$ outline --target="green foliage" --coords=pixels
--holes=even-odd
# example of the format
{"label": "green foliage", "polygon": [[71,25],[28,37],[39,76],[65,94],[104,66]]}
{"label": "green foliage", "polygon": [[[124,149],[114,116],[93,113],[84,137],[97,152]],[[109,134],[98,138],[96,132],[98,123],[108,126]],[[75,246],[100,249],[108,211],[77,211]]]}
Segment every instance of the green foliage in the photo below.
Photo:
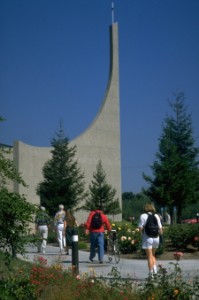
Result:
{"label": "green foliage", "polygon": [[13,258],[18,253],[25,254],[25,246],[28,240],[28,235],[30,232],[29,223],[33,221],[33,214],[35,213],[36,209],[34,205],[26,201],[25,197],[20,195],[16,193],[11,193],[5,188],[0,189],[0,248],[7,252],[11,251]]}
{"label": "green foliage", "polygon": [[92,185],[91,183],[89,186],[89,190],[88,197],[85,202],[83,209],[88,210],[88,211],[93,210],[99,207],[102,208],[104,213],[107,214],[111,215],[115,215],[121,212],[121,210],[119,204],[119,200],[115,198],[116,194],[116,189],[107,183],[106,178],[106,174],[104,170],[103,171],[102,163],[103,162],[99,161],[96,168],[96,171],[93,175]]}
{"label": "green foliage", "polygon": [[87,250],[88,248],[88,243],[87,243],[84,241],[79,241],[78,244],[78,249],[81,250]]}
{"label": "green foliage", "polygon": [[166,232],[165,230],[165,234],[166,238],[170,240],[172,244],[172,246],[176,248],[177,249],[186,250],[189,245],[193,243],[195,237],[199,235],[199,223],[197,224],[198,223],[194,224],[179,224],[168,226]]}
{"label": "green foliage", "polygon": [[[1,145],[0,148],[0,188],[4,187],[8,182],[8,180],[14,180],[23,185],[26,186],[26,185],[21,176],[17,170],[15,166],[13,161],[9,159],[9,155],[11,154],[11,150],[6,146]],[[4,121],[5,120],[4,118],[0,116],[0,122]]]}
{"label": "green foliage", "polygon": [[[7,262],[9,263],[10,256],[10,252],[12,253],[12,257],[16,257],[16,253],[25,254],[25,245],[27,244],[29,232],[29,223],[33,221],[33,215],[36,210],[34,205],[27,202],[24,196],[17,193],[9,192],[7,188],[7,183],[10,181],[15,181],[26,186],[26,185],[21,176],[15,167],[13,161],[9,159],[10,151],[7,147],[0,147],[0,248],[4,250],[6,254]],[[0,119],[1,122],[4,119],[0,118]]]}
{"label": "green foliage", "polygon": [[[130,277],[122,280],[120,272],[116,267],[112,267],[111,271],[104,277],[97,278],[95,272],[91,269],[89,273],[76,274],[72,269],[63,269],[62,264],[59,260],[50,267],[47,264],[47,259],[40,256],[35,259],[34,264],[28,264],[18,260],[18,264],[17,268],[13,269],[13,273],[6,276],[0,279],[0,295],[2,300],[24,300],[28,299],[33,300],[67,300],[65,299],[82,300],[92,299],[101,300],[119,300],[123,299],[134,300],[187,300],[199,298],[199,276],[195,274],[189,282],[183,278],[183,274],[178,261],[180,257],[179,255],[175,263],[171,263],[171,268],[166,269],[159,265],[158,274],[148,278],[138,283]],[[0,255],[0,266],[2,266],[1,259],[1,252]]]}
{"label": "green foliage", "polygon": [[144,194],[142,193],[134,194],[131,192],[126,192],[122,194],[122,218],[127,221],[131,220],[131,222],[136,223],[138,222],[140,215],[143,211],[144,203],[145,205],[148,201],[149,203],[149,198]]}
{"label": "green foliage", "polygon": [[120,252],[123,254],[130,254],[136,252],[140,249],[141,245],[141,235],[139,231],[136,227],[136,226],[129,222],[116,222],[112,224],[112,228],[115,229],[116,229],[118,237],[119,245]]}
{"label": "green foliage", "polygon": [[192,246],[198,249],[199,252],[199,230],[193,238],[192,242]]}
{"label": "green foliage", "polygon": [[26,186],[26,185],[21,176],[17,170],[15,166],[13,161],[8,158],[11,152],[11,150],[6,147],[1,146],[0,149],[0,188],[4,187],[8,182],[8,180],[14,180]]}
{"label": "green foliage", "polygon": [[27,272],[24,267],[16,271],[17,273],[13,272],[13,274],[1,280],[0,281],[0,294],[2,300],[16,300],[20,299],[23,300],[29,299],[34,300],[42,300],[46,299],[51,300],[67,300],[65,299],[82,300],[92,299],[101,300],[118,300],[122,299],[135,300],[139,300],[137,292],[133,292],[132,283],[126,283],[122,281],[116,281],[120,278],[119,273],[116,269],[111,271],[111,276],[114,276],[115,280],[112,280],[109,285],[101,278],[97,278],[95,273],[91,268],[90,273],[84,273],[78,276],[71,268],[67,269],[63,269],[60,261],[55,262],[51,267],[47,267],[47,260],[40,256],[35,259],[33,264],[29,266]]}
{"label": "green foliage", "polygon": [[199,295],[199,276],[195,276],[191,282],[186,282],[183,278],[182,271],[178,262],[170,264],[175,268],[172,270],[167,270],[160,265],[159,268],[158,274],[153,277],[148,277],[140,286],[140,299],[156,300],[176,300],[174,299],[183,300],[198,299]]}
{"label": "green foliage", "polygon": [[197,218],[196,217],[196,213],[198,213],[199,211],[199,198],[196,203],[193,203],[189,204],[183,209],[182,214],[182,220],[187,219]]}
{"label": "green foliage", "polygon": [[79,168],[77,160],[75,160],[76,151],[76,147],[69,147],[69,143],[68,139],[64,137],[64,133],[61,127],[55,138],[51,142],[53,149],[51,152],[52,154],[52,158],[48,160],[45,164],[43,168],[43,174],[44,180],[38,185],[37,192],[41,199],[41,204],[45,206],[49,210],[50,215],[54,215],[57,210],[59,204],[62,203],[66,209],[73,209],[81,202],[85,195],[84,190],[84,175]]}
{"label": "green foliage", "polygon": [[197,201],[199,197],[199,171],[198,167],[199,163],[198,159],[199,149],[194,146],[193,130],[192,129],[191,116],[186,113],[186,108],[184,104],[185,97],[183,93],[177,93],[175,96],[175,102],[170,105],[173,110],[174,115],[169,116],[166,118],[159,144],[159,150],[156,155],[156,159],[151,167],[154,177],[143,174],[144,179],[150,184],[150,187],[144,192],[149,196],[161,207],[168,207],[171,215],[172,207],[177,207],[177,220],[180,224],[182,215],[182,208],[186,207],[189,203],[193,203]]}
{"label": "green foliage", "polygon": [[7,268],[6,259],[6,254],[1,251],[0,252],[0,299],[3,300],[17,300],[19,299],[24,300],[29,299],[33,300],[37,298],[34,297],[34,288],[30,283],[29,276],[31,268],[31,264],[28,262],[20,260],[16,258],[11,259],[10,263],[9,268]]}
{"label": "green foliage", "polygon": [[85,233],[85,226],[86,225],[82,224],[78,227],[78,235],[80,238],[80,239],[89,241],[90,238],[88,237],[90,236]]}
{"label": "green foliage", "polygon": [[48,232],[48,236],[47,243],[57,244],[57,236],[56,231],[50,230]]}
{"label": "green foliage", "polygon": [[36,295],[35,286],[31,284],[29,279],[26,275],[25,277],[18,276],[14,277],[9,278],[9,280],[4,280],[0,281],[0,290],[1,300],[16,300],[18,299],[23,300],[32,299],[30,300],[35,300],[37,299]]}

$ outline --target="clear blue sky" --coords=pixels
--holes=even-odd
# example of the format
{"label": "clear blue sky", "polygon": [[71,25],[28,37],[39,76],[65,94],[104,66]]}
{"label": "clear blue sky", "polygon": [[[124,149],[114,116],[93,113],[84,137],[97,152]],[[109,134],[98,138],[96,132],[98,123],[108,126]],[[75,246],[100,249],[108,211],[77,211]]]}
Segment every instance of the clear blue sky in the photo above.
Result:
{"label": "clear blue sky", "polygon": [[[88,127],[95,117],[102,103],[107,83],[109,70],[109,27],[111,23],[111,0],[0,0],[0,91],[1,115],[7,120],[1,124],[0,142],[12,145],[14,140],[19,140],[34,146],[49,146],[55,132],[59,127],[59,121],[62,119],[66,136],[71,140],[79,135]],[[171,113],[167,100],[173,100],[173,92],[182,91],[186,94],[187,111],[192,114],[192,120],[196,145],[199,146],[199,0],[115,0],[115,20],[119,25],[120,98],[121,126],[122,191],[138,193],[146,184],[142,178],[142,173],[151,174],[149,165],[153,163],[158,146],[158,140],[162,131],[162,124],[167,113]]]}

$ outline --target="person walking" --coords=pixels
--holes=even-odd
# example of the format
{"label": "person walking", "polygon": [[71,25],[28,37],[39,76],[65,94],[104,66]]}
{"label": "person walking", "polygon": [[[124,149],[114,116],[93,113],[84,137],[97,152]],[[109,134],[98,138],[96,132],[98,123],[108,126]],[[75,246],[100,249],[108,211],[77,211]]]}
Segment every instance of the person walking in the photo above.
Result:
{"label": "person walking", "polygon": [[166,212],[165,215],[165,224],[170,225],[171,225],[171,218],[170,214]]}
{"label": "person walking", "polygon": [[46,248],[48,235],[48,231],[51,221],[50,217],[49,216],[46,212],[45,209],[46,211],[45,207],[41,206],[40,207],[36,215],[35,222],[35,229],[39,239],[37,245],[38,253],[42,252],[44,255],[46,252]]}
{"label": "person walking", "polygon": [[69,255],[69,246],[71,246],[72,242],[72,229],[77,227],[78,225],[74,216],[71,210],[69,209],[67,209],[66,212],[66,218],[67,222],[66,229],[66,255]]}
{"label": "person walking", "polygon": [[66,219],[66,212],[64,211],[64,207],[61,203],[59,206],[59,210],[55,215],[54,220],[54,224],[56,228],[57,235],[57,239],[59,244],[60,252],[62,254],[64,253],[64,249],[66,246],[66,239],[65,232],[67,224]]}
{"label": "person walking", "polygon": [[109,232],[111,230],[111,226],[109,221],[106,215],[102,212],[102,208],[98,206],[95,210],[91,211],[85,224],[85,233],[88,234],[90,233],[90,254],[89,259],[92,263],[96,253],[96,246],[98,249],[98,259],[101,264],[103,263],[104,253],[104,225]]}
{"label": "person walking", "polygon": [[[163,234],[161,221],[158,215],[156,212],[154,205],[151,203],[147,203],[144,208],[144,212],[140,217],[139,225],[138,225],[140,232],[141,230],[142,238],[142,249],[144,249],[146,253],[147,257],[149,273],[152,276],[157,273],[157,264],[156,260],[155,253],[159,245],[160,240],[159,236]],[[151,219],[150,215],[155,217],[153,226],[152,224],[151,227],[153,232],[151,235],[150,230],[146,230],[151,226],[146,224],[149,217],[151,221]]]}

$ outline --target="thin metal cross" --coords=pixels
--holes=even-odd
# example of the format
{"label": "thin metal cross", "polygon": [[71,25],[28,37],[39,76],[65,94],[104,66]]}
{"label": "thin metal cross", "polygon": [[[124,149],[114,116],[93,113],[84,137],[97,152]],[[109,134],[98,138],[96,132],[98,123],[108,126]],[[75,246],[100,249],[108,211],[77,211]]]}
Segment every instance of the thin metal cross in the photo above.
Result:
{"label": "thin metal cross", "polygon": [[112,25],[114,22],[114,1],[112,1]]}

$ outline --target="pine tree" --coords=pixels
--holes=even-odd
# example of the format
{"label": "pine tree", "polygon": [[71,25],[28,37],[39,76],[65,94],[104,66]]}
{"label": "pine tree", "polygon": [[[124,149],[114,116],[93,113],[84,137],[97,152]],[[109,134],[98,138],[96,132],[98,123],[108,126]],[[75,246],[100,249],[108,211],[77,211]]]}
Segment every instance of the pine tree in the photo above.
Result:
{"label": "pine tree", "polygon": [[199,196],[199,171],[198,167],[199,163],[197,159],[199,152],[199,148],[194,146],[193,130],[192,128],[191,115],[186,113],[186,108],[184,104],[185,99],[184,92],[175,94],[175,103],[169,103],[174,112],[173,116],[167,116],[163,125],[163,132],[160,138],[159,146],[159,150],[156,155],[157,160],[151,166],[153,177],[143,174],[144,179],[151,185],[145,192],[148,195],[160,206],[168,207],[171,215],[173,207],[177,207],[177,221],[181,222],[182,209],[186,207],[189,203],[193,203],[197,201]]}
{"label": "pine tree", "polygon": [[48,210],[51,215],[54,215],[58,208],[59,204],[63,204],[66,209],[75,209],[76,207],[84,197],[84,188],[85,184],[84,179],[84,175],[81,171],[75,158],[76,150],[76,146],[70,147],[68,139],[64,136],[64,132],[60,124],[60,129],[55,135],[51,143],[53,150],[51,151],[52,155],[52,158],[46,162],[43,168],[43,174],[44,180],[38,185],[37,192],[41,200],[41,204],[45,206]]}
{"label": "pine tree", "polygon": [[104,214],[115,215],[121,212],[119,203],[119,199],[115,199],[116,191],[116,189],[112,188],[112,186],[107,183],[106,178],[106,174],[104,170],[103,169],[101,160],[100,160],[97,165],[96,170],[93,175],[93,179],[91,184],[89,186],[89,191],[88,193],[89,195],[87,199],[83,208],[86,210],[92,210],[97,208],[95,207],[99,207],[103,210]]}

